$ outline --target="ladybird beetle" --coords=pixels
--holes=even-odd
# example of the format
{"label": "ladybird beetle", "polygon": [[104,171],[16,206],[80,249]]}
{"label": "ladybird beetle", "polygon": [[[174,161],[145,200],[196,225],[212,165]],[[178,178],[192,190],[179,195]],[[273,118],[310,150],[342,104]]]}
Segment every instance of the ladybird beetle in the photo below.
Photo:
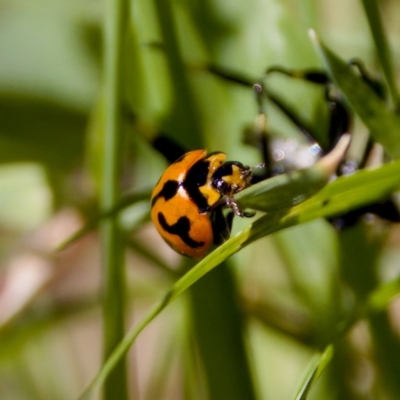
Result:
{"label": "ladybird beetle", "polygon": [[152,193],[151,200],[151,217],[158,231],[166,242],[175,250],[184,255],[195,258],[200,258],[205,255],[211,244],[217,242],[218,229],[224,229],[224,227],[215,227],[212,221],[221,220],[213,215],[225,203],[232,209],[235,215],[246,216],[239,208],[233,199],[233,195],[250,185],[252,174],[251,168],[235,161],[226,161],[226,154],[219,152],[207,154],[206,150],[195,150],[185,154],[168,167],[157,183]]}

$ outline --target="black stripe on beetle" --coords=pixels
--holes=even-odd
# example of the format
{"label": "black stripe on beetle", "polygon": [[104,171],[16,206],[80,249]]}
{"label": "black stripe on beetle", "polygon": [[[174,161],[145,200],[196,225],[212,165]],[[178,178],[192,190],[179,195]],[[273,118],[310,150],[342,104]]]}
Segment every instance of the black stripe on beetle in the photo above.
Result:
{"label": "black stripe on beetle", "polygon": [[210,162],[205,160],[200,160],[193,165],[188,172],[183,183],[183,185],[189,196],[199,209],[204,210],[208,209],[209,207],[206,197],[201,193],[199,188],[206,184],[209,171]]}
{"label": "black stripe on beetle", "polygon": [[153,197],[151,205],[152,208],[156,202],[160,197],[164,197],[165,201],[167,201],[174,197],[176,195],[180,185],[180,182],[179,182],[175,180],[168,180],[163,186],[163,187],[157,195]]}
{"label": "black stripe on beetle", "polygon": [[171,234],[178,235],[182,240],[185,244],[192,248],[196,248],[201,247],[206,243],[204,242],[198,242],[192,239],[189,234],[190,228],[190,220],[186,217],[180,217],[177,222],[171,225],[168,224],[163,214],[160,211],[158,214],[158,220],[163,229],[167,232]]}

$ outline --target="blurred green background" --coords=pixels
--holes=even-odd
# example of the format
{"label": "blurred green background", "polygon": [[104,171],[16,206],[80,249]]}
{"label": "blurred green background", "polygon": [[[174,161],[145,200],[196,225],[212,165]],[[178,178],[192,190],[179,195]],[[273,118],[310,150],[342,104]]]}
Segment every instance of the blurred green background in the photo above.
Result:
{"label": "blurred green background", "polygon": [[[94,230],[58,254],[54,248],[98,213],[102,167],[108,151],[103,146],[105,92],[103,82],[103,25],[108,16],[102,1],[0,0],[0,399],[76,399],[102,365],[102,276],[99,237]],[[339,233],[324,219],[273,234],[244,249],[191,288],[143,331],[129,354],[127,373],[130,398],[145,400],[294,399],[312,355],[326,346],[350,314],[379,284],[396,278],[400,269],[400,227],[374,219]],[[123,143],[119,151],[122,167],[120,183],[122,193],[149,193],[168,163],[149,144],[158,132],[164,132],[188,149],[201,148],[226,152],[230,158],[252,166],[262,160],[257,150],[243,143],[243,130],[253,124],[258,110],[252,90],[227,82],[203,68],[211,63],[257,80],[273,64],[297,69],[322,67],[306,31],[311,27],[344,59],[361,58],[371,72],[380,76],[379,62],[361,1],[271,0],[236,2],[223,0],[151,1],[137,0],[129,3],[128,28],[123,37],[121,119]],[[387,309],[355,324],[336,344],[333,361],[309,394],[309,399],[400,399],[400,304],[395,299]],[[139,320],[173,283],[188,264],[159,238],[148,218],[149,201],[145,199],[124,210],[119,219],[125,251],[127,326]],[[327,115],[322,88],[278,76],[270,81],[270,89],[288,103],[309,124],[320,141],[326,140]],[[384,27],[393,55],[394,70],[398,76],[400,28],[400,4],[393,0],[378,1]],[[299,132],[272,103],[268,105],[269,127],[274,134],[301,139]],[[354,131],[362,136],[367,129],[356,119]],[[234,233],[247,225],[247,220],[234,221]]]}

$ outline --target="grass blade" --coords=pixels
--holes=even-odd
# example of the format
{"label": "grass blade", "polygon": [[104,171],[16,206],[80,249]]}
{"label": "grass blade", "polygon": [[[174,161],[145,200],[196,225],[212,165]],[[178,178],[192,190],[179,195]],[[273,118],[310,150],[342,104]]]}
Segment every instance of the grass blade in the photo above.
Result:
{"label": "grass blade", "polygon": [[310,35],[315,43],[328,72],[333,80],[338,86],[354,110],[360,117],[368,128],[374,140],[382,144],[389,155],[394,158],[400,158],[400,142],[399,138],[400,126],[400,119],[396,114],[389,110],[385,104],[369,86],[365,83],[362,80],[348,64],[341,59],[317,38],[314,31],[310,31]]}
{"label": "grass blade", "polygon": [[190,288],[190,293],[192,316],[199,352],[207,381],[208,399],[213,400],[227,399],[234,400],[255,400],[256,397],[249,366],[244,337],[245,336],[242,311],[237,301],[237,293],[233,270],[226,262],[213,270]]}
{"label": "grass blade", "polygon": [[[338,334],[334,339],[335,342],[340,341],[341,338],[348,333],[349,329],[360,319],[370,316],[378,315],[382,317],[382,314],[376,314],[385,309],[395,296],[400,295],[400,279],[398,278],[386,284],[383,284],[370,294],[365,307],[359,307],[360,312],[354,314],[338,333]],[[319,353],[314,356],[309,365],[301,385],[294,399],[295,400],[305,400],[312,386],[323,372],[332,359],[334,352],[334,344],[330,343],[322,354]]]}
{"label": "grass blade", "polygon": [[325,369],[331,360],[333,356],[333,346],[329,345],[322,354],[320,353],[316,354],[311,361],[309,365],[302,383],[299,390],[294,399],[295,400],[303,400],[307,399],[308,394],[312,386],[316,381]]}
{"label": "grass blade", "polygon": [[399,109],[399,94],[397,89],[395,76],[393,67],[392,58],[388,41],[383,28],[380,11],[376,0],[362,0],[362,2],[369,24],[370,29],[374,40],[375,48],[383,70],[389,90],[392,102],[396,111]]}
{"label": "grass blade", "polygon": [[[121,153],[122,134],[121,119],[121,76],[123,39],[127,31],[128,1],[124,0],[107,0],[105,4],[104,57],[104,77],[105,97],[104,108],[103,155],[102,182],[100,200],[101,210],[110,210],[115,207],[120,196],[119,184],[122,158]],[[125,286],[123,246],[123,240],[116,217],[112,217],[103,221],[100,226],[104,284],[103,307],[104,329],[103,356],[107,360],[124,335],[124,298]],[[104,400],[117,399],[123,400],[128,398],[126,365],[122,357],[106,379],[104,389]]]}
{"label": "grass blade", "polygon": [[[260,218],[223,244],[201,261],[174,284],[164,297],[137,326],[133,327],[121,342],[103,366],[90,387],[79,400],[88,400],[95,390],[99,389],[108,375],[113,369],[118,361],[126,354],[140,332],[169,304],[210,271],[242,248],[262,237],[287,227],[310,221],[317,218],[334,216],[350,209],[376,201],[400,187],[400,160],[374,170],[364,170],[348,177],[342,177],[328,185],[313,197],[289,210],[275,210]],[[246,200],[247,189],[241,195],[242,201]],[[259,184],[268,186],[268,180]],[[379,304],[379,296],[374,300]]]}

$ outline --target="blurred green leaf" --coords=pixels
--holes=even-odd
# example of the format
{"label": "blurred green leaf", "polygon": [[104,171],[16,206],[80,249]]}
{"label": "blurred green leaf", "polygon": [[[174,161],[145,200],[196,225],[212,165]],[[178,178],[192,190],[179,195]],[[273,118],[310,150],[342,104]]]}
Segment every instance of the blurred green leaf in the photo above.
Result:
{"label": "blurred green leaf", "polygon": [[84,143],[84,136],[87,120],[87,116],[83,113],[65,106],[42,99],[19,96],[0,96],[0,162],[31,161],[41,162],[59,170],[72,167],[82,160]]}
{"label": "blurred green leaf", "polygon": [[35,228],[47,218],[50,216],[52,201],[50,190],[47,184],[45,170],[38,165],[25,163],[23,164],[10,164],[0,166],[0,227],[3,229],[16,230],[26,230]]}
{"label": "blurred green leaf", "polygon": [[12,3],[2,9],[0,29],[0,81],[0,93],[40,98],[63,105],[82,112],[89,108],[98,88],[99,72],[97,63],[91,56],[82,38],[85,21],[84,14],[79,14],[78,10],[71,12],[71,8],[63,6],[61,1],[58,7],[52,2],[32,1],[30,5],[23,6],[23,3],[13,5]]}
{"label": "blurred green leaf", "polygon": [[370,294],[368,302],[368,305],[372,313],[373,312],[378,312],[384,310],[392,299],[400,294],[400,277],[382,285]]}

